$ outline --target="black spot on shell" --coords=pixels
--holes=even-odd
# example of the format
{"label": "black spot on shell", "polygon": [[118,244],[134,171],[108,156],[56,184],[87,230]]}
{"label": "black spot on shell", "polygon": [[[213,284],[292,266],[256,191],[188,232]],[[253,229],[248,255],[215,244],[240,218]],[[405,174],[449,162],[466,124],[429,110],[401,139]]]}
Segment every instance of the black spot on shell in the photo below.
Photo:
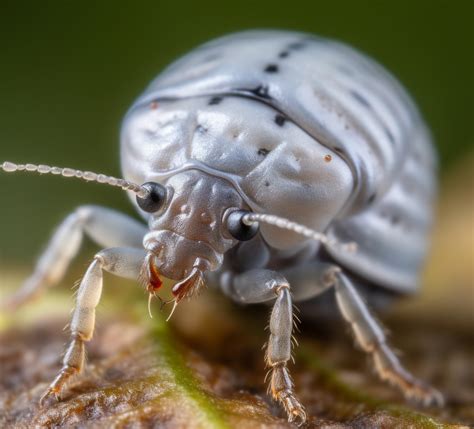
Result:
{"label": "black spot on shell", "polygon": [[279,58],[287,58],[289,56],[289,52],[287,51],[281,51],[278,55]]}
{"label": "black spot on shell", "polygon": [[264,183],[266,187],[269,187],[270,186],[270,182],[269,181],[265,181],[265,183]]}
{"label": "black spot on shell", "polygon": [[264,71],[267,73],[278,73],[279,69],[277,65],[275,64],[269,64],[265,67]]}
{"label": "black spot on shell", "polygon": [[195,132],[197,132],[201,134],[205,134],[208,130],[208,129],[199,124],[198,124],[195,129]]}
{"label": "black spot on shell", "polygon": [[285,123],[287,119],[284,115],[280,114],[277,114],[274,119],[275,123],[279,126],[283,126]]}
{"label": "black spot on shell", "polygon": [[215,96],[210,99],[208,105],[217,105],[221,103],[223,99],[223,97],[219,96]]}
{"label": "black spot on shell", "polygon": [[303,42],[295,42],[288,45],[288,49],[293,50],[300,50],[304,48],[305,47],[305,43]]}
{"label": "black spot on shell", "polygon": [[350,94],[361,104],[370,109],[371,109],[371,105],[370,104],[362,95],[355,91],[350,91]]}
{"label": "black spot on shell", "polygon": [[257,153],[258,155],[265,156],[269,153],[270,153],[270,150],[269,150],[265,148],[260,148]]}
{"label": "black spot on shell", "polygon": [[368,204],[372,204],[375,200],[376,199],[376,195],[375,193],[373,194],[368,198],[367,202]]}

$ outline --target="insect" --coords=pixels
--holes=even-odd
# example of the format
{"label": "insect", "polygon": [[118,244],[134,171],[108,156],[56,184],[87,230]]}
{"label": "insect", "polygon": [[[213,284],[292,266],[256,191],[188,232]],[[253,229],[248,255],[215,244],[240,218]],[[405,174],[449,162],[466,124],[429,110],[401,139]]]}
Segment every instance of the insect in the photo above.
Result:
{"label": "insect", "polygon": [[130,278],[142,278],[151,300],[162,285],[162,276],[173,280],[174,309],[181,300],[193,296],[205,282],[215,286],[234,301],[246,304],[273,302],[265,358],[269,371],[269,392],[284,408],[290,421],[304,422],[307,414],[297,397],[287,364],[292,352],[293,302],[300,302],[306,317],[317,309],[313,305],[323,292],[335,294],[338,309],[353,330],[358,346],[371,355],[378,376],[399,388],[407,398],[413,398],[425,404],[442,404],[442,395],[407,372],[389,346],[382,329],[370,313],[362,296],[376,307],[383,298],[417,291],[418,276],[425,254],[436,186],[436,159],[428,130],[413,102],[395,78],[369,58],[342,43],[295,32],[258,30],[232,34],[202,45],[164,70],[135,102],[124,119],[121,134],[121,162],[124,179],[64,168],[6,162],[0,165],[5,172],[24,170],[79,178],[120,187],[126,191],[148,226],[109,209],[95,206],[80,206],[59,226],[31,276],[10,302],[12,308],[60,281],[85,234],[105,249],[96,254],[81,282],[70,326],[71,336],[61,370],[42,398],[59,396],[68,380],[83,369],[85,344],[93,335],[96,308],[101,296],[103,271]]}

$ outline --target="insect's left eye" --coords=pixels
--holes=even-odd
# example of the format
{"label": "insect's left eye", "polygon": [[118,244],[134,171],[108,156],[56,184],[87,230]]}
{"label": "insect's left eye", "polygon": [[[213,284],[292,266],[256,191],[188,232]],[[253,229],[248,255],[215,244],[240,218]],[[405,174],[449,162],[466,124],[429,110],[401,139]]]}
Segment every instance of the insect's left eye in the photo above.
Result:
{"label": "insect's left eye", "polygon": [[142,187],[148,190],[148,195],[144,198],[137,196],[136,201],[140,208],[149,213],[154,213],[160,210],[164,203],[166,199],[166,195],[167,191],[165,187],[159,183],[153,182],[147,182],[142,185]]}
{"label": "insect's left eye", "polygon": [[236,239],[240,241],[246,241],[252,239],[257,233],[259,229],[258,223],[248,224],[244,222],[243,217],[251,212],[244,210],[235,210],[228,215],[226,219],[226,226],[229,233]]}

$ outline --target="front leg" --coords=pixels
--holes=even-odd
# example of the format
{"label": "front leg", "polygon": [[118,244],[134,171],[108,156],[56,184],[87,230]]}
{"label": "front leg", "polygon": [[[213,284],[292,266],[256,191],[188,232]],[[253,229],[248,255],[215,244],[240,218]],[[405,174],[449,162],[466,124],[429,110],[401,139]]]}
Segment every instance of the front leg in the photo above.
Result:
{"label": "front leg", "polygon": [[101,297],[103,282],[103,270],[107,271],[120,277],[134,279],[138,278],[139,272],[145,257],[145,251],[141,249],[129,248],[111,248],[99,252],[94,258],[81,282],[76,299],[76,304],[70,325],[71,338],[64,357],[62,369],[41,398],[41,403],[50,396],[54,396],[58,399],[65,384],[72,376],[81,372],[84,365],[85,355],[85,343],[92,339],[95,323],[95,311]]}
{"label": "front leg", "polygon": [[275,300],[271,313],[269,326],[270,332],[269,340],[266,346],[265,360],[270,372],[269,392],[275,400],[281,403],[285,409],[290,422],[297,420],[302,424],[306,421],[306,414],[304,408],[295,395],[293,382],[290,376],[287,364],[291,358],[293,321],[292,302],[289,283],[282,275],[274,271],[262,269],[255,269],[234,277],[230,286],[230,294],[235,301],[243,303],[257,303]]}
{"label": "front leg", "polygon": [[116,211],[103,207],[91,205],[85,205],[78,208],[61,223],[54,233],[44,252],[39,259],[32,275],[27,279],[19,290],[2,305],[5,309],[12,310],[38,296],[46,289],[59,283],[71,261],[78,252],[84,235],[86,235],[101,247],[134,247],[141,248],[143,238],[147,231],[146,227],[134,219]]}

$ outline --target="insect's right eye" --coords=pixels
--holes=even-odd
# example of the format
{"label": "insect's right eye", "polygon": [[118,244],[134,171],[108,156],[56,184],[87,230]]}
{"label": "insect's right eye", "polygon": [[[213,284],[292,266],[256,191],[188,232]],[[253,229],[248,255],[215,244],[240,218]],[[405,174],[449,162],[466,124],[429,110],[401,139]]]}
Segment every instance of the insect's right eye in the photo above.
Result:
{"label": "insect's right eye", "polygon": [[154,182],[146,182],[141,186],[148,191],[148,195],[144,198],[137,196],[136,200],[139,207],[143,210],[149,213],[154,213],[160,210],[164,203],[166,199],[166,188],[162,185],[158,183]]}

